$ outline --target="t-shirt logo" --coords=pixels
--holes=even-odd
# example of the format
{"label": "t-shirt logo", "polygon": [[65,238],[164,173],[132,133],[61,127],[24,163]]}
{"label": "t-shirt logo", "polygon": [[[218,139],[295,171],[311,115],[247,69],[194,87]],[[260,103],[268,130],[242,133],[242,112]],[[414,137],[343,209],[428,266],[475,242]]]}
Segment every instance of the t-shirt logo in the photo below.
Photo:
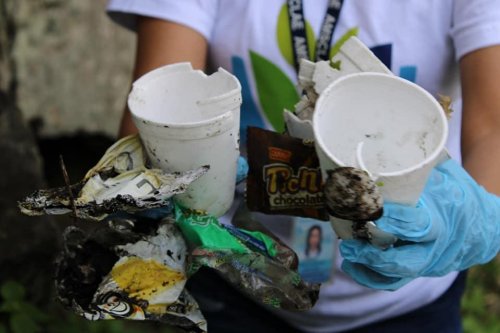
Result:
{"label": "t-shirt logo", "polygon": [[[277,132],[284,132],[283,109],[293,110],[300,97],[293,80],[274,63],[254,50],[249,50],[249,56],[261,111],[260,113],[252,97],[248,76],[246,72],[243,59],[236,56],[232,57],[233,72],[241,82],[243,100],[241,118],[241,133],[242,141],[246,142],[246,126],[268,127],[269,124]],[[294,67],[293,49],[291,38],[291,33],[286,4],[284,4],[279,13],[276,26],[275,37],[281,55],[292,69]],[[392,69],[392,58],[393,44],[374,45],[370,49],[388,68]],[[347,39],[358,34],[358,27],[350,29],[342,36],[334,42],[329,51],[330,58],[334,56]],[[306,20],[306,34],[308,41],[308,51],[310,59],[315,59],[316,37],[310,23]],[[399,71],[398,75],[415,83],[417,73],[416,66],[402,66]]]}

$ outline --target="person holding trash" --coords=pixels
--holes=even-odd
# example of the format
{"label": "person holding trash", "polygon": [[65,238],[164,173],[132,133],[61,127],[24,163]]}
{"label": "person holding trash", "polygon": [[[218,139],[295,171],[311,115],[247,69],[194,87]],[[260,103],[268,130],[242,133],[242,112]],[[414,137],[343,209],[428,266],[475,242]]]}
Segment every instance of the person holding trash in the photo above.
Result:
{"label": "person holding trash", "polygon": [[[453,159],[438,165],[433,171],[417,206],[411,207],[385,203],[383,217],[376,221],[378,227],[395,235],[408,244],[383,251],[367,243],[353,240],[341,242],[332,278],[323,284],[318,303],[311,311],[295,313],[265,309],[240,294],[219,278],[208,272],[199,278],[199,290],[195,292],[212,332],[330,332],[461,332],[460,299],[465,283],[465,273],[458,273],[471,266],[489,261],[498,253],[500,246],[500,108],[500,94],[495,90],[500,84],[500,3],[488,0],[403,1],[387,0],[362,1],[358,0],[258,0],[246,1],[224,0],[110,0],[108,7],[109,15],[119,23],[137,32],[137,51],[133,80],[153,69],[170,63],[189,61],[196,68],[208,70],[224,67],[237,76],[242,86],[242,139],[247,125],[272,128],[279,132],[284,129],[282,108],[291,109],[300,97],[295,87],[299,59],[305,57],[312,60],[329,59],[349,36],[356,34],[394,74],[416,83],[434,95],[450,95],[454,103],[447,146]],[[286,240],[293,225],[288,219],[274,218],[266,225]],[[121,136],[136,132],[127,111],[121,125]]]}

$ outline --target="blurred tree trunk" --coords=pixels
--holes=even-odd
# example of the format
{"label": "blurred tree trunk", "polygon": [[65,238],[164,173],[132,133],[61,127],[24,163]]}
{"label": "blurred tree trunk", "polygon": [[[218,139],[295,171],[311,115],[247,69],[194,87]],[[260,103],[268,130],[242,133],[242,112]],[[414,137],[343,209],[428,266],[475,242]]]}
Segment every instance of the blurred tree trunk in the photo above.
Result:
{"label": "blurred tree trunk", "polygon": [[0,182],[0,284],[9,279],[13,279],[23,284],[27,289],[31,299],[40,302],[47,302],[52,288],[52,261],[57,248],[57,233],[51,219],[44,217],[29,217],[21,215],[16,202],[35,190],[44,187],[42,167],[42,161],[33,134],[23,119],[20,111],[16,106],[15,100],[16,92],[16,65],[12,52],[16,34],[15,23],[11,15],[17,4],[17,0],[0,0]]}
{"label": "blurred tree trunk", "polygon": [[10,14],[12,12],[15,5],[15,1],[7,0],[1,0],[0,3],[0,91],[3,91],[7,93],[12,97],[14,96],[16,83],[15,76],[15,64],[12,53],[13,45],[15,38],[15,24],[13,18]]}

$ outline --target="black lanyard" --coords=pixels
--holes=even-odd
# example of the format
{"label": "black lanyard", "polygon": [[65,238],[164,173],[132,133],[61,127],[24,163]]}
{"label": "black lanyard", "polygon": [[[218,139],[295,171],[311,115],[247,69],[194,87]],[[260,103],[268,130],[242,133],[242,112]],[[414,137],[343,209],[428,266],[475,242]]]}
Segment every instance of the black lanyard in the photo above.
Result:
{"label": "black lanyard", "polygon": [[[303,0],[287,0],[288,14],[291,32],[293,54],[294,58],[294,62],[297,72],[299,67],[299,62],[301,58],[309,59],[307,35],[306,34],[306,25],[303,8]],[[330,46],[342,6],[344,0],[329,0],[328,8],[323,21],[315,52],[315,60],[328,60]]]}

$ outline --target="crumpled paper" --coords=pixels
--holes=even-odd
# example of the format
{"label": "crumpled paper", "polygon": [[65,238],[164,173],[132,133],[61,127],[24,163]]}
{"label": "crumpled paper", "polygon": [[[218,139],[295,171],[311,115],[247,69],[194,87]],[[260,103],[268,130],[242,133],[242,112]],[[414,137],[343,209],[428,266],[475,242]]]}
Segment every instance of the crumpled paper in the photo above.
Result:
{"label": "crumpled paper", "polygon": [[[196,170],[191,170],[180,173],[168,173],[158,169],[149,169],[146,164],[146,156],[139,138],[136,134],[120,140],[110,147],[101,159],[86,175],[83,180],[75,184],[64,187],[36,191],[18,204],[23,214],[34,216],[45,214],[54,215],[65,214],[73,211],[81,219],[102,220],[109,214],[121,211],[131,212],[160,207],[166,203],[173,195],[182,193],[187,189],[188,185],[203,175],[208,171],[209,166],[203,166]],[[74,198],[74,206],[71,198],[69,190]]]}

